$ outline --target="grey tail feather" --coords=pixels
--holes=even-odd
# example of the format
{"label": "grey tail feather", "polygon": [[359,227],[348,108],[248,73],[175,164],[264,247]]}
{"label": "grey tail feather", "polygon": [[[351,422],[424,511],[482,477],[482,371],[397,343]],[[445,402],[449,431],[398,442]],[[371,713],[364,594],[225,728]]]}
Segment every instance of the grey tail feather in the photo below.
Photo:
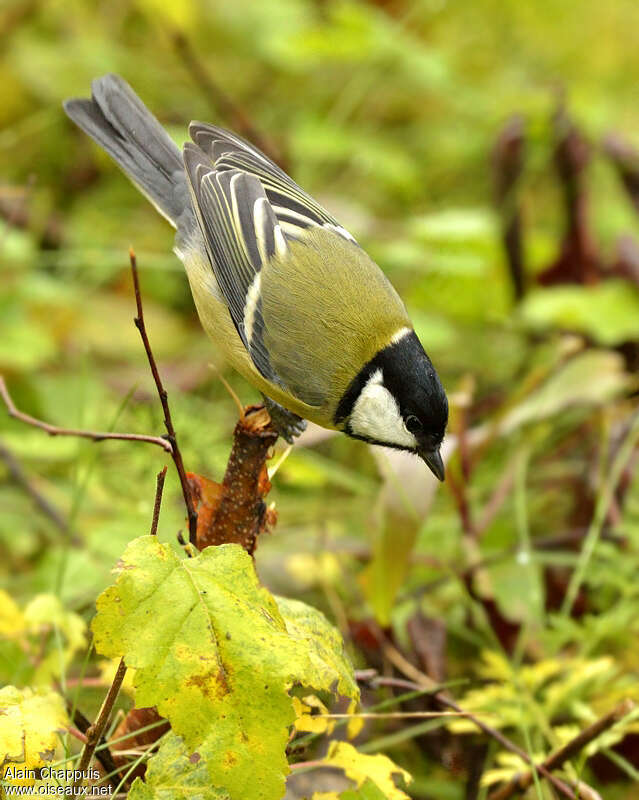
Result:
{"label": "grey tail feather", "polygon": [[63,105],[66,114],[87,134],[103,147],[136,186],[175,227],[181,227],[183,214],[190,218],[192,214],[181,152],[158,121],[126,82],[117,75],[109,74],[92,81],[92,99],[67,99]]}

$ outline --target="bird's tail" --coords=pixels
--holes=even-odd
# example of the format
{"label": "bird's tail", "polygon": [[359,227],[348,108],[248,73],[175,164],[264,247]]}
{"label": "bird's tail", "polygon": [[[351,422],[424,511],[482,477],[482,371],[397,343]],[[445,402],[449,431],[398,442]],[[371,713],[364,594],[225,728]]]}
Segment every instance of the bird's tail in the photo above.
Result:
{"label": "bird's tail", "polygon": [[109,74],[92,81],[92,98],[67,99],[63,104],[65,112],[81,129],[103,147],[136,186],[176,228],[181,221],[180,217],[185,213],[190,214],[188,191],[181,152],[158,121],[126,82],[117,75]]}

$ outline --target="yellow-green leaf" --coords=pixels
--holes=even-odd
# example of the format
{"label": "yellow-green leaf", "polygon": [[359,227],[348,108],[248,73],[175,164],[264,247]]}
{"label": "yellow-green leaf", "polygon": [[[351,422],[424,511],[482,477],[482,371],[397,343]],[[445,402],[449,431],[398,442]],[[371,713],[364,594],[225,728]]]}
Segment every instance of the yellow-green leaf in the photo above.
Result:
{"label": "yellow-green leaf", "polygon": [[275,599],[258,583],[251,557],[237,544],[210,548],[193,558],[182,558],[151,535],[131,541],[118,567],[120,574],[116,582],[100,596],[93,626],[96,650],[109,657],[124,656],[127,665],[135,668],[136,703],[140,706],[157,706],[159,712],[170,720],[173,731],[184,739],[187,748],[198,752],[207,766],[213,786],[225,789],[233,800],[271,800],[282,795],[288,767],[285,750],[295,714],[288,691],[294,683],[325,692],[335,686],[350,697],[357,692],[351,669],[344,657],[341,639],[320,613],[295,602]]}
{"label": "yellow-green leaf", "polygon": [[359,690],[355,681],[352,667],[344,652],[343,639],[339,633],[318,610],[302,602],[282,597],[275,597],[279,611],[285,623],[288,634],[300,644],[300,655],[305,661],[302,672],[304,685],[317,689],[329,691],[337,680],[336,688],[339,694],[354,699],[359,699]]}
{"label": "yellow-green leaf", "polygon": [[371,779],[366,779],[360,787],[343,792],[340,796],[340,800],[387,800],[387,796],[382,791]]}
{"label": "yellow-green leaf", "polygon": [[348,742],[332,741],[327,756],[323,759],[324,764],[342,769],[348,778],[354,781],[359,790],[368,779],[379,789],[388,800],[409,800],[408,796],[396,786],[394,779],[395,775],[402,777],[407,784],[413,779],[408,772],[398,766],[389,758],[383,754],[369,755],[361,753]]}
{"label": "yellow-green leaf", "polygon": [[[499,424],[499,430],[502,435],[507,435],[524,425],[548,418],[570,407],[585,407],[602,405],[609,402],[632,386],[633,382],[625,371],[623,359],[618,353],[602,350],[588,350],[572,358],[518,405],[507,413]],[[597,381],[593,380],[593,375],[597,375]]]}
{"label": "yellow-green leaf", "polygon": [[581,332],[606,345],[614,345],[629,340],[636,339],[639,334],[639,295],[630,281],[618,280],[608,280],[592,286],[580,286],[566,285],[540,289],[530,292],[524,302],[521,309],[524,320],[537,330],[557,326]]}
{"label": "yellow-green leaf", "polygon": [[206,766],[197,751],[190,753],[181,738],[170,732],[163,740],[157,753],[149,762],[144,781],[137,777],[129,792],[128,800],[228,800],[228,794],[212,786]]}
{"label": "yellow-green leaf", "polygon": [[17,669],[15,664],[11,665],[11,671],[5,677],[6,681],[22,682],[37,686],[50,684],[51,680],[58,677],[63,673],[75,654],[86,646],[86,624],[80,616],[64,608],[59,598],[50,594],[40,594],[33,598],[22,611],[5,592],[0,591],[0,638],[14,643],[23,665],[23,670]]}
{"label": "yellow-green leaf", "polygon": [[35,685],[45,684],[61,674],[77,652],[86,647],[86,623],[79,615],[64,608],[59,598],[51,594],[40,594],[29,602],[24,611],[24,618],[27,629],[32,636],[38,637],[37,648],[41,647],[40,637],[56,630],[63,642],[61,647],[55,636],[51,636],[51,643],[44,657],[39,663],[32,680]]}
{"label": "yellow-green leaf", "polygon": [[[295,728],[297,732],[308,732],[321,734],[325,733],[332,734],[336,724],[336,720],[325,716],[328,714],[328,710],[321,700],[315,696],[307,696],[302,700],[296,697],[292,698],[294,708],[296,713]],[[318,714],[313,716],[312,712],[313,707],[318,710]]]}
{"label": "yellow-green leaf", "polygon": [[11,686],[5,686],[0,691],[0,761],[3,779],[13,783],[28,785],[34,785],[34,778],[19,774],[17,770],[34,770],[53,761],[59,740],[58,734],[63,731],[69,723],[63,700],[56,692],[44,689],[35,690],[27,689],[21,690]]}
{"label": "yellow-green leaf", "polygon": [[25,624],[23,615],[19,608],[15,602],[6,591],[0,589],[0,636],[8,638],[13,638],[23,633]]}

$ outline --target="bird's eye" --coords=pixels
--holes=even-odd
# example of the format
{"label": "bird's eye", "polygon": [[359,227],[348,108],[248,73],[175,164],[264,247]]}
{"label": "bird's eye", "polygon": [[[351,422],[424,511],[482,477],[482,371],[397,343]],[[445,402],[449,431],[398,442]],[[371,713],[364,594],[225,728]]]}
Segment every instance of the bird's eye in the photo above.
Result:
{"label": "bird's eye", "polygon": [[411,414],[406,417],[405,423],[407,430],[411,433],[415,434],[420,433],[423,429],[422,423],[416,416]]}

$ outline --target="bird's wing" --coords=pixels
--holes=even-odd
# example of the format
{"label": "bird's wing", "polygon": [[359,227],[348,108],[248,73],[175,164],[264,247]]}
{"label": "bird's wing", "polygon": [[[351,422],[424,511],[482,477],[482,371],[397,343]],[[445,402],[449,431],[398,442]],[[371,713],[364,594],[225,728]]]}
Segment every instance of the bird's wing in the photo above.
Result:
{"label": "bird's wing", "polygon": [[409,324],[403,304],[381,271],[364,252],[350,234],[270,160],[239,137],[212,126],[192,123],[190,130],[194,142],[184,146],[184,161],[193,204],[218,284],[227,303],[233,321],[254,365],[264,378],[310,406],[325,406],[335,395],[339,396],[364,363],[403,325]]}
{"label": "bird's wing", "polygon": [[264,343],[264,321],[262,313],[261,282],[263,266],[274,257],[285,258],[290,243],[303,241],[309,229],[324,228],[352,244],[356,244],[354,238],[275,164],[250,144],[232,133],[208,124],[192,122],[189,129],[193,142],[184,146],[184,162],[194,206],[219,286],[227,302],[235,327],[255,366],[264,378],[280,386],[286,386],[286,379],[275,371]]}
{"label": "bird's wing", "polygon": [[284,384],[272,367],[262,336],[264,326],[261,309],[261,271],[263,266],[279,250],[285,250],[287,246],[263,187],[257,177],[235,168],[218,169],[204,152],[194,144],[188,143],[184,147],[184,162],[195,211],[220,290],[224,296],[237,331],[255,366],[265,379],[279,385]]}
{"label": "bird's wing", "polygon": [[326,227],[352,242],[356,241],[350,233],[340,226],[338,222],[280,168],[260,151],[242,138],[225,130],[209,124],[198,122],[192,122],[189,127],[191,138],[208,157],[217,170],[236,169],[257,177],[263,187],[284,235],[288,238],[299,238],[305,229],[312,227]]}

